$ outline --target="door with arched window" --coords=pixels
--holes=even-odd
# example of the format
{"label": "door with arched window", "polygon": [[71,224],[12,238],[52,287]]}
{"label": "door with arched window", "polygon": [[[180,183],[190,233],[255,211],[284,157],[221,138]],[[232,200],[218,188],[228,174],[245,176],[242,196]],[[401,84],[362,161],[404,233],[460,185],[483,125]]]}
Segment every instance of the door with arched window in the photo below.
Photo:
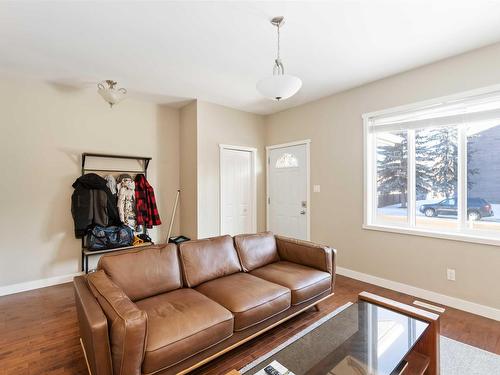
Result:
{"label": "door with arched window", "polygon": [[304,141],[283,145],[267,146],[268,157],[267,174],[268,179],[267,226],[269,230],[277,234],[299,239],[309,240],[309,214],[310,216],[308,181],[309,171],[309,141]]}

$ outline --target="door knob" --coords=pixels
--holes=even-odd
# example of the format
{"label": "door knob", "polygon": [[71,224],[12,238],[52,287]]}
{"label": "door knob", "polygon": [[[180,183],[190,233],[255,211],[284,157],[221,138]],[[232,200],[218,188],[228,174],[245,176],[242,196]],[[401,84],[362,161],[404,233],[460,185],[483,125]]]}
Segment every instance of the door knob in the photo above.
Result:
{"label": "door knob", "polygon": [[305,212],[307,211],[304,210],[300,211],[301,216],[302,215],[305,215],[307,213]]}

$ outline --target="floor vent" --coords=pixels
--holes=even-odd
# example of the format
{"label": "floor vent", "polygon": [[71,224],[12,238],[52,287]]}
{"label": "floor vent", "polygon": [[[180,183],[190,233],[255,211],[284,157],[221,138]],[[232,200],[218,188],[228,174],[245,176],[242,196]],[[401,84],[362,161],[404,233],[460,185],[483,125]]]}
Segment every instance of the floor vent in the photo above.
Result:
{"label": "floor vent", "polygon": [[440,313],[444,313],[445,311],[445,309],[441,307],[440,307],[417,300],[416,300],[412,303],[415,305],[426,308],[427,309],[435,311]]}

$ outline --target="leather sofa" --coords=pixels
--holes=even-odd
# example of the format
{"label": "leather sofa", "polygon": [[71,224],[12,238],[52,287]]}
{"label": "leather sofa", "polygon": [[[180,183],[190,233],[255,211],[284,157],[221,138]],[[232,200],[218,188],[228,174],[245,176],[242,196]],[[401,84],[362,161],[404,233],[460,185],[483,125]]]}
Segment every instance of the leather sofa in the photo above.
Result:
{"label": "leather sofa", "polygon": [[99,260],[97,271],[74,279],[74,286],[81,341],[91,375],[137,375],[186,373],[306,310],[333,294],[335,275],[335,250],[308,242],[277,236],[266,232],[257,234],[217,237],[186,242],[179,245],[168,244],[106,255]]}

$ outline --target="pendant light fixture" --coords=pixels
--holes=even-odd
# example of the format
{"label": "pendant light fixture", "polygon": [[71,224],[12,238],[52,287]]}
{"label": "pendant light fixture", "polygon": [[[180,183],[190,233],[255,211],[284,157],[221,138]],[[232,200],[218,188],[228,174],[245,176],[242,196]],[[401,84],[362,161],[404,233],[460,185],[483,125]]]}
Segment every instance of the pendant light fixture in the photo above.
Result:
{"label": "pendant light fixture", "polygon": [[280,58],[280,29],[284,23],[284,17],[280,16],[281,17],[275,17],[271,20],[271,24],[277,28],[277,57],[274,64],[273,71],[273,75],[260,80],[257,84],[256,88],[262,95],[271,99],[279,101],[286,99],[296,94],[302,86],[302,81],[297,77],[291,75],[285,74],[284,66]]}
{"label": "pendant light fixture", "polygon": [[117,82],[112,80],[107,80],[97,84],[98,92],[104,100],[110,104],[110,107],[112,107],[123,99],[127,93],[127,90],[124,88],[116,88]]}

